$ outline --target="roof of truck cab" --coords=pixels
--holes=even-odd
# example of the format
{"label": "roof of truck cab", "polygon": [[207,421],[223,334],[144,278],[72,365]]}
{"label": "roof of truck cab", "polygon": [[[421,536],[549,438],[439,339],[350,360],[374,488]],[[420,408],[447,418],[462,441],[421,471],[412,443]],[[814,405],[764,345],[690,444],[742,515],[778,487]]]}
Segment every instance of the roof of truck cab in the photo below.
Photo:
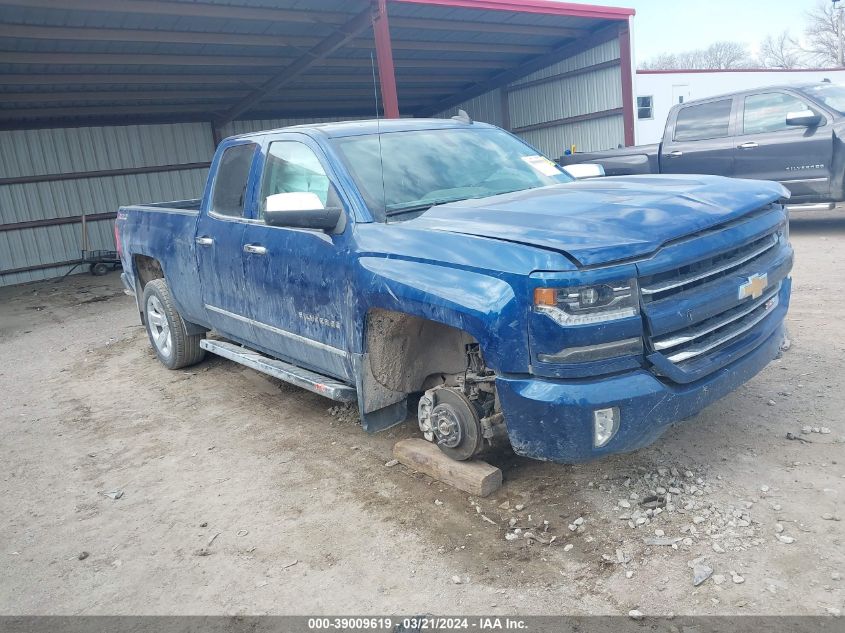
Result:
{"label": "roof of truck cab", "polygon": [[804,81],[792,83],[767,85],[728,92],[686,101],[681,104],[675,104],[675,106],[686,106],[703,102],[707,102],[752,93],[756,94],[769,91],[790,90],[796,90],[801,91],[808,88],[823,85],[827,85],[827,82],[819,81]]}
{"label": "roof of truck cab", "polygon": [[494,128],[495,126],[479,122],[468,123],[454,119],[421,118],[417,119],[405,118],[407,119],[381,119],[355,120],[325,123],[304,124],[244,134],[231,138],[252,138],[285,132],[300,132],[320,135],[331,138],[420,130],[447,129]]}

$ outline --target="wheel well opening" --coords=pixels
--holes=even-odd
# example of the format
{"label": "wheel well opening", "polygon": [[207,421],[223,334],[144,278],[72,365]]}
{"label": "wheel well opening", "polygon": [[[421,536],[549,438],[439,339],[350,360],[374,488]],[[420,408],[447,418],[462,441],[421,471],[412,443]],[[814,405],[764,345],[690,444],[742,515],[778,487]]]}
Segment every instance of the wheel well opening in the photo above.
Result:
{"label": "wheel well opening", "polygon": [[405,313],[381,309],[372,309],[367,313],[366,350],[372,375],[377,382],[390,390],[409,394],[422,391],[434,385],[446,382],[449,376],[465,372],[468,365],[468,350],[478,345],[476,339],[463,330],[438,322]]}
{"label": "wheel well opening", "polygon": [[139,287],[142,291],[147,283],[155,279],[164,278],[164,274],[160,264],[157,260],[151,257],[143,255],[133,255],[134,267],[139,283]]}

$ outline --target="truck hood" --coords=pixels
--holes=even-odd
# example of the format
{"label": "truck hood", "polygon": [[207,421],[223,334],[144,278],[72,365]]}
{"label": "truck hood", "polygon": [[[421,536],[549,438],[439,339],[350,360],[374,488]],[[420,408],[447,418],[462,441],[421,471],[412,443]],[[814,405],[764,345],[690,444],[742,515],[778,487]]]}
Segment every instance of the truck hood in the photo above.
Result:
{"label": "truck hood", "polygon": [[788,191],[778,183],[698,175],[650,175],[599,178],[435,206],[418,217],[403,224],[417,228],[470,235],[529,245],[560,252],[582,266],[592,266],[649,255],[668,242],[738,218],[769,203],[789,196]]}

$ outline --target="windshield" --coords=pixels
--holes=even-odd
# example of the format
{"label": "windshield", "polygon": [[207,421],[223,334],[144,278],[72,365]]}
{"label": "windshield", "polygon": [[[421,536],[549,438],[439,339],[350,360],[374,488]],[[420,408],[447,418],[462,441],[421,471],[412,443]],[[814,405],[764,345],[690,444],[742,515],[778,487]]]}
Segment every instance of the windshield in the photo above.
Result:
{"label": "windshield", "polygon": [[377,218],[422,210],[435,204],[489,196],[572,181],[555,163],[540,155],[532,148],[506,132],[493,128],[402,131],[373,135],[338,138],[334,141],[353,178],[371,210]]}
{"label": "windshield", "polygon": [[841,114],[845,114],[845,87],[839,85],[828,83],[824,83],[816,85],[802,88],[802,92]]}

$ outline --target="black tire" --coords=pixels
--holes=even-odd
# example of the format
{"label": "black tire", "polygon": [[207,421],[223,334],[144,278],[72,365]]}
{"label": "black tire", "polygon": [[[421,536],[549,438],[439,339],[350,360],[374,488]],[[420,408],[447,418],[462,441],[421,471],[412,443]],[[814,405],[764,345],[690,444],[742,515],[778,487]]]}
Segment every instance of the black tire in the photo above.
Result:
{"label": "black tire", "polygon": [[89,269],[91,274],[95,276],[102,276],[106,275],[109,271],[109,265],[103,262],[96,262],[91,264]]}
{"label": "black tire", "polygon": [[145,285],[143,295],[146,328],[151,345],[161,363],[169,369],[177,369],[196,364],[205,358],[205,350],[200,347],[200,341],[205,337],[201,335],[188,335],[184,321],[176,309],[170,289],[164,279],[155,279]]}

